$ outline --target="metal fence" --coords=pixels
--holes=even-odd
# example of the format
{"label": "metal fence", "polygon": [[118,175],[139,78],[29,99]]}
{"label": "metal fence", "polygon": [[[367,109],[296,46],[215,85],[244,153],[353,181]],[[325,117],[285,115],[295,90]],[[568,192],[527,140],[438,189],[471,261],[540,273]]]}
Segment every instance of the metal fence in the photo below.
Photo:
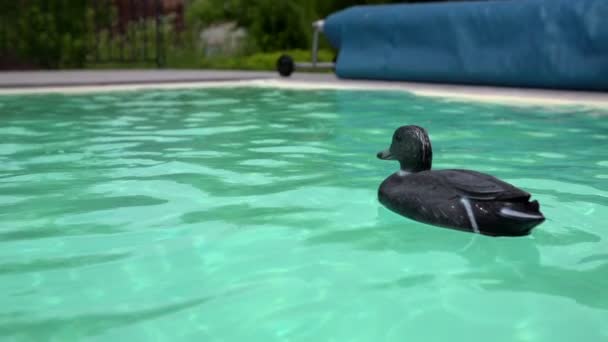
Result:
{"label": "metal fence", "polygon": [[[89,60],[98,63],[130,63],[149,62],[156,63],[157,67],[162,67],[164,62],[163,25],[163,9],[161,0],[128,0],[124,1],[104,0],[98,0],[92,2],[93,31],[94,41],[91,47],[92,52],[89,56]],[[106,16],[108,8],[113,12]]]}
{"label": "metal fence", "polygon": [[75,67],[90,65],[145,63],[160,67],[164,66],[166,45],[165,34],[172,23],[170,19],[170,15],[163,6],[164,0],[0,0],[0,69]]}

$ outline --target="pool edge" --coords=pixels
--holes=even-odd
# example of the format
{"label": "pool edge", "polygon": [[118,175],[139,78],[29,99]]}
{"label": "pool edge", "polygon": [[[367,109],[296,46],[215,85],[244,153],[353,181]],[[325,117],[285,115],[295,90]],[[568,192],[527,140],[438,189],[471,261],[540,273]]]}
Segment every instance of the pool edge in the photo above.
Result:
{"label": "pool edge", "polygon": [[186,89],[232,87],[270,87],[290,89],[311,90],[319,89],[380,91],[385,90],[402,91],[416,95],[458,101],[466,101],[502,104],[520,106],[580,106],[591,108],[608,109],[608,94],[598,93],[511,88],[482,87],[461,85],[431,84],[399,82],[365,81],[342,80],[329,77],[306,77],[298,79],[269,79],[265,78],[238,80],[215,80],[179,82],[109,84],[97,85],[67,85],[0,88],[0,95],[57,94],[81,94],[101,92],[151,90],[156,89]]}

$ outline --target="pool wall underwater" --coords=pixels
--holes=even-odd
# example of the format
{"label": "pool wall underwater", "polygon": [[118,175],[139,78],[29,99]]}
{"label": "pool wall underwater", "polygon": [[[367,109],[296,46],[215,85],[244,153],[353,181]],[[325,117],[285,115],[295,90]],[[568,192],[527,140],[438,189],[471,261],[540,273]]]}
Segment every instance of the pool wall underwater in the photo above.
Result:
{"label": "pool wall underwater", "polygon": [[324,31],[331,44],[339,50],[336,68],[337,76],[344,78],[411,81],[563,89],[608,90],[608,62],[608,26],[601,24],[608,13],[608,2],[601,0],[530,0],[526,1],[498,1],[421,4],[402,4],[352,7],[329,16],[326,21]]}

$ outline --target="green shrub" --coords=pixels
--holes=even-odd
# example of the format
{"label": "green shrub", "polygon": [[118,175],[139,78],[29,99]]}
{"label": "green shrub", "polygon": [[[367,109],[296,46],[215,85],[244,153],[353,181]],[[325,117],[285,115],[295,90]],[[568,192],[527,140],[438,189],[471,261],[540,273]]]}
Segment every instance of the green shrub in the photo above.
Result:
{"label": "green shrub", "polygon": [[[234,21],[240,26],[247,29],[254,44],[262,51],[274,51],[282,49],[306,49],[310,47],[312,34],[311,22],[324,18],[330,14],[353,5],[364,4],[372,4],[396,2],[420,2],[425,0],[412,0],[408,1],[400,0],[192,0],[188,6],[186,15],[190,24],[197,29],[219,22]],[[326,42],[322,40],[320,44],[326,48],[330,48]]]}
{"label": "green shrub", "polygon": [[312,7],[314,1],[290,0],[194,0],[188,8],[187,17],[191,25],[198,27],[204,27],[217,22],[234,21],[240,26],[247,29],[253,44],[263,51],[272,51],[280,49],[306,48],[310,45],[312,28],[310,18],[314,17]]}

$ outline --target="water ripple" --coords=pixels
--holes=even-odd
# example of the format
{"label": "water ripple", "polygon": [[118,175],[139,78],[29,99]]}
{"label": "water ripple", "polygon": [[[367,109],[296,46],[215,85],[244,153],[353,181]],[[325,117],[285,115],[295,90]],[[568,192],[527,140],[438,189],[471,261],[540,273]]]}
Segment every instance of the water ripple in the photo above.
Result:
{"label": "water ripple", "polygon": [[[453,339],[553,341],[579,334],[579,339],[593,341],[605,339],[607,268],[608,161],[603,144],[608,127],[601,114],[574,108],[515,107],[426,98],[395,92],[337,91],[301,91],[259,88],[234,88],[134,92],[82,95],[0,96],[0,248],[0,291],[6,295],[0,308],[0,335],[16,339],[45,340],[95,339],[198,340],[346,340]],[[399,166],[394,162],[378,161],[375,154],[389,145],[394,128],[406,124],[422,125],[431,133],[435,168],[469,168],[493,174],[531,192],[548,219],[529,236],[515,239],[494,239],[416,223],[386,210],[377,202],[377,186]]]}

